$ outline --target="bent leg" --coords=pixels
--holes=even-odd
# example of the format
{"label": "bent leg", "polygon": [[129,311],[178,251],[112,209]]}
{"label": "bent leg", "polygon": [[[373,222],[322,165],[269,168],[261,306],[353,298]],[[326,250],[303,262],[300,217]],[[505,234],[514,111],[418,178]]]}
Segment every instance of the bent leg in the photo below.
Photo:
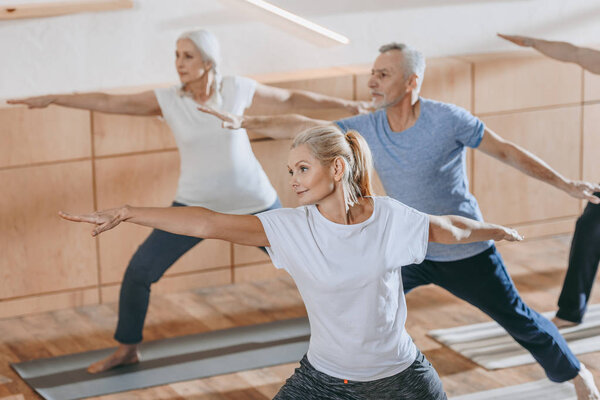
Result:
{"label": "bent leg", "polygon": [[481,254],[465,259],[451,262],[436,262],[437,274],[433,282],[483,311],[501,326],[521,345],[526,348],[543,368],[551,381],[561,382],[573,379],[579,372],[580,364],[555,326],[548,320],[530,308],[523,302],[506,269],[500,255],[493,246]]}
{"label": "bent leg", "polygon": [[583,213],[579,218],[577,222],[571,245],[568,268],[558,303],[559,309],[556,315],[560,319],[580,324],[584,316],[600,260],[600,205],[588,203]]}
{"label": "bent leg", "polygon": [[133,256],[125,273],[121,287],[119,305],[119,318],[114,338],[122,344],[135,344],[142,341],[142,332],[149,302],[151,284],[157,282],[166,271],[170,267],[184,254],[203,239],[188,236],[178,235],[159,230],[154,230]]}

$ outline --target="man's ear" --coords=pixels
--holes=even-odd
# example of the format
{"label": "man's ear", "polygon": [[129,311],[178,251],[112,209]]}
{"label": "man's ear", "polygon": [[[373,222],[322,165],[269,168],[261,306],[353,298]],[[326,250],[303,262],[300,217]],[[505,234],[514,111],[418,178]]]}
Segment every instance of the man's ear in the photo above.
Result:
{"label": "man's ear", "polygon": [[409,89],[413,91],[413,92],[417,89],[418,79],[419,79],[417,75],[415,74],[413,74],[409,77],[407,85],[407,90]]}

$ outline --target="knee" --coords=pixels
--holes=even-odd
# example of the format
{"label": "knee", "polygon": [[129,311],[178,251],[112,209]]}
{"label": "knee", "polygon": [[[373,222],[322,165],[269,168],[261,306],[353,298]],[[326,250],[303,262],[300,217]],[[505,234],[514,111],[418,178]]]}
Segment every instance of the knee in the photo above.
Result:
{"label": "knee", "polygon": [[153,283],[155,283],[160,277],[154,275],[151,263],[147,262],[144,262],[144,260],[136,254],[131,260],[126,270],[123,280],[123,284],[131,284],[142,285],[148,287]]}

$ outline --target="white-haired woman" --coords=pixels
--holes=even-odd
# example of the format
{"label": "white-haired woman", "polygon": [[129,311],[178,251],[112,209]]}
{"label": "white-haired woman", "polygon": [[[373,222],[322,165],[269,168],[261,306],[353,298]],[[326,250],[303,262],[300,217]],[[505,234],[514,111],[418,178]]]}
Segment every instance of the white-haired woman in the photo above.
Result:
{"label": "white-haired woman", "polygon": [[[41,108],[53,104],[68,107],[118,114],[156,116],[163,116],[175,137],[181,160],[179,183],[173,206],[200,206],[220,212],[236,214],[252,214],[280,206],[276,193],[252,151],[245,130],[230,131],[222,128],[220,119],[200,113],[196,107],[203,105],[234,114],[243,114],[247,108],[276,112],[288,112],[297,108],[342,108],[351,113],[358,113],[361,103],[300,91],[281,89],[260,84],[250,79],[237,76],[221,77],[221,58],[219,44],[214,35],[204,29],[183,33],[176,42],[175,63],[181,84],[172,87],[125,95],[113,95],[102,93],[63,94],[8,100],[9,104],[23,104],[33,108]],[[138,249],[127,267],[122,284],[119,303],[119,317],[115,338],[120,344],[116,352],[107,358],[91,365],[87,371],[94,373],[103,371],[119,365],[139,362],[138,344],[142,341],[142,331],[148,306],[151,284],[156,282],[175,261],[202,240],[155,230]]]}
{"label": "white-haired woman", "polygon": [[288,166],[292,188],[303,206],[293,209],[277,209],[254,215],[228,215],[198,207],[176,208],[141,208],[127,206],[86,215],[59,214],[65,219],[96,224],[94,236],[125,221],[191,236],[216,238],[246,245],[266,246],[275,266],[287,270],[294,279],[306,306],[311,328],[311,335],[308,353],[275,398],[304,400],[330,398],[357,399],[446,399],[438,374],[416,347],[404,327],[407,314],[400,272],[402,266],[421,262],[425,256],[428,242],[453,243],[487,240],[521,240],[514,230],[457,216],[435,216],[424,214],[390,198],[372,196],[370,183],[371,155],[364,139],[355,130],[344,134],[336,125],[308,129],[296,137],[289,155]]}

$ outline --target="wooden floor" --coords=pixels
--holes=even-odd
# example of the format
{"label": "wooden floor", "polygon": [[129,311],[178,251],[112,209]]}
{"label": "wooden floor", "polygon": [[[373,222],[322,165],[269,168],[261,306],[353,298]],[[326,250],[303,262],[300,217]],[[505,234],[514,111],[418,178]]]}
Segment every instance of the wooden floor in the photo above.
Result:
{"label": "wooden floor", "polygon": [[[144,334],[147,341],[301,316],[305,314],[304,306],[290,278],[280,278],[271,280],[160,296],[153,295]],[[64,310],[15,318],[0,320],[0,400],[35,399],[40,398],[9,368],[9,363],[103,348],[113,346],[112,334],[116,321],[116,303]],[[436,287],[429,286],[417,289],[407,296],[408,310],[407,328],[417,345],[433,364],[439,373],[449,396],[523,383],[544,378],[543,370],[537,364],[494,371],[487,371],[427,337],[427,330],[487,321],[487,317],[480,311]],[[522,296],[530,306],[539,311],[547,311],[555,309],[565,271],[570,236],[564,235],[549,238],[501,245],[500,251]],[[192,399],[196,400],[239,399],[255,400],[272,398],[288,376],[292,374],[296,363],[279,366],[94,398],[103,400],[130,399]],[[595,374],[596,382],[600,384],[600,352],[583,355],[579,358]],[[593,292],[592,302],[600,303],[600,290],[597,286]]]}

